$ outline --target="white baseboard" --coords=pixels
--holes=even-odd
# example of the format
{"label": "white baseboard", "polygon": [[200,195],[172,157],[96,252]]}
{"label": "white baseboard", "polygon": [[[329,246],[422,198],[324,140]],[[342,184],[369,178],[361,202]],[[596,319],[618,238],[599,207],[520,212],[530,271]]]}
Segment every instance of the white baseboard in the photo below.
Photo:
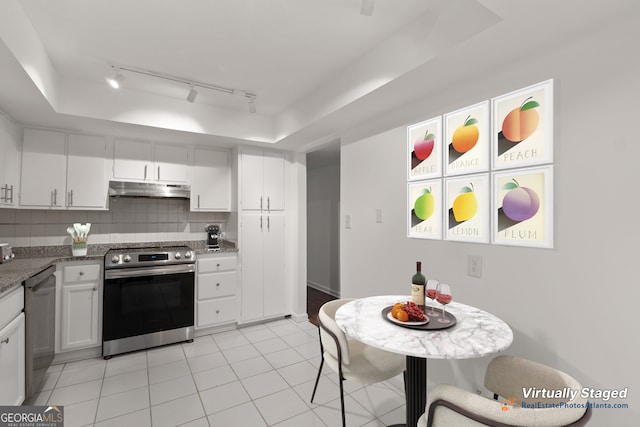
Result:
{"label": "white baseboard", "polygon": [[326,293],[334,297],[339,298],[340,298],[339,292],[324,285],[311,281],[307,281],[307,285],[310,287],[322,292]]}

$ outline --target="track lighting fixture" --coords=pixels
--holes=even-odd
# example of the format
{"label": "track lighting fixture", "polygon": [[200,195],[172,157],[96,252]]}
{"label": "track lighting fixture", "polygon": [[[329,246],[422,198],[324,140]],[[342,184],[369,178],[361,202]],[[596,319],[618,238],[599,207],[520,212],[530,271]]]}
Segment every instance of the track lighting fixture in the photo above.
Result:
{"label": "track lighting fixture", "polygon": [[367,16],[372,16],[374,7],[374,4],[375,0],[362,0],[361,10],[361,14]]}
{"label": "track lighting fixture", "polygon": [[112,88],[117,89],[119,88],[121,84],[124,79],[124,77],[121,73],[119,67],[111,67],[114,68],[114,76],[110,78],[107,78],[107,81]]}
{"label": "track lighting fixture", "polygon": [[256,95],[245,90],[234,88],[228,88],[201,82],[194,81],[166,74],[158,73],[152,71],[130,67],[111,65],[114,72],[114,78],[108,78],[107,80],[112,87],[118,89],[124,78],[120,71],[125,71],[134,73],[145,76],[157,78],[184,84],[189,86],[190,90],[187,96],[187,101],[193,103],[198,95],[196,88],[202,88],[227,93],[236,97],[244,98],[248,99],[250,113],[256,113],[255,103]]}
{"label": "track lighting fixture", "polygon": [[188,102],[193,103],[195,100],[198,94],[197,90],[194,87],[192,83],[190,86],[190,90],[186,98]]}

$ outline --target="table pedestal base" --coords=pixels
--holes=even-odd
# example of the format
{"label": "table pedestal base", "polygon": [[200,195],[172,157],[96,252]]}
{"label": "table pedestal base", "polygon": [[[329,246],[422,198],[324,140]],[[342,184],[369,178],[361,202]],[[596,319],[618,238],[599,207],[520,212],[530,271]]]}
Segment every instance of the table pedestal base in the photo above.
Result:
{"label": "table pedestal base", "polygon": [[406,424],[399,424],[389,427],[399,427],[403,426],[410,427],[415,427],[421,415],[425,412],[426,400],[426,380],[427,370],[426,359],[412,356],[406,356],[405,385],[406,413]]}

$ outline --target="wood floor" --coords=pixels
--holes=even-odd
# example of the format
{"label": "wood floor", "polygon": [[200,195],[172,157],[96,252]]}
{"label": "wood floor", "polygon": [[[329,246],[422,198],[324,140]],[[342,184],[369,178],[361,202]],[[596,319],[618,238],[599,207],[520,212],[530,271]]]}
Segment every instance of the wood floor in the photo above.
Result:
{"label": "wood floor", "polygon": [[329,301],[333,300],[338,298],[333,296],[316,289],[308,286],[307,289],[307,311],[310,322],[317,326],[317,315],[320,308],[323,304]]}

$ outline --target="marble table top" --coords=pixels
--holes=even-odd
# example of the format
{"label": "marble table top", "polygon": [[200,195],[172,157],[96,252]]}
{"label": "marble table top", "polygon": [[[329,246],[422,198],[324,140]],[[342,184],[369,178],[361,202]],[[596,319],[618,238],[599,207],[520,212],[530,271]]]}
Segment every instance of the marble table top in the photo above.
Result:
{"label": "marble table top", "polygon": [[402,295],[392,295],[390,296],[377,296],[357,299],[342,306],[337,310],[335,318],[336,322],[349,338],[355,339],[377,348],[414,357],[441,359],[462,359],[483,357],[503,350],[510,346],[513,340],[513,332],[507,324],[496,316],[474,307],[455,302],[447,304],[447,310],[457,318],[456,324],[450,328],[432,331],[412,329],[397,325],[384,318],[381,313],[383,309],[396,303],[411,300],[410,296]]}

